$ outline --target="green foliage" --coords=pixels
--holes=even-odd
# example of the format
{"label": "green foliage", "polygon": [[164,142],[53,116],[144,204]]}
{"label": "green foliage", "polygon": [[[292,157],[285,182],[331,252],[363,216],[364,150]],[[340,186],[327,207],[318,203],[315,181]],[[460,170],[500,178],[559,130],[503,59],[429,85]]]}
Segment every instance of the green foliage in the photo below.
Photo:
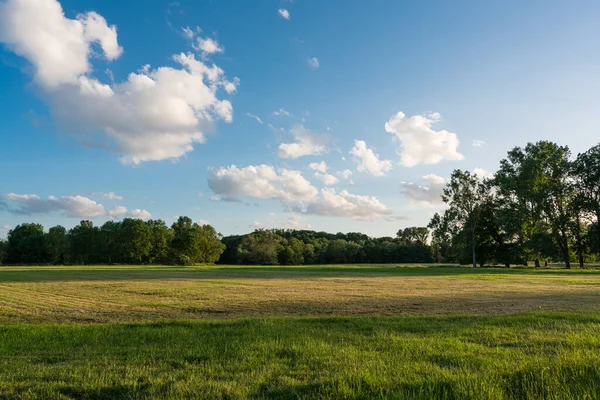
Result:
{"label": "green foliage", "polygon": [[31,223],[25,223],[16,226],[15,228],[9,231],[7,243],[6,258],[7,263],[22,264],[35,264],[46,263],[48,259],[46,239],[42,225]]}
{"label": "green foliage", "polygon": [[562,260],[569,269],[572,259],[577,259],[583,268],[586,259],[594,259],[598,249],[596,243],[600,241],[597,227],[600,216],[600,145],[596,146],[572,160],[569,149],[546,140],[512,149],[500,163],[500,167],[493,179],[482,182],[466,171],[455,170],[442,198],[450,207],[441,215],[436,214],[428,225],[432,230],[432,243],[438,262],[448,255],[455,260],[465,262],[469,246],[471,248],[473,267],[478,256],[480,263],[512,265],[534,259],[536,267],[543,262]]}
{"label": "green foliage", "polygon": [[10,231],[6,242],[0,240],[0,263],[17,264],[149,264],[171,264],[192,265],[200,263],[215,263],[220,257],[225,247],[221,240],[221,236],[209,225],[201,226],[182,216],[170,229],[163,220],[150,220],[145,222],[141,220],[127,218],[122,221],[108,221],[100,227],[95,227],[91,221],[83,221],[68,231],[62,226],[51,227],[46,234],[40,224],[22,224]]}
{"label": "green foliage", "polygon": [[69,243],[67,235],[67,230],[59,225],[50,228],[46,236],[46,242],[49,260],[47,261],[55,265],[67,264],[69,253]]}
{"label": "green foliage", "polygon": [[419,262],[424,263],[433,262],[431,246],[426,243],[428,232],[427,228],[412,227],[408,231],[416,235],[409,240],[397,238],[372,238],[364,234],[351,232],[347,234],[339,233],[333,234],[329,233],[304,230],[258,230],[248,235],[223,237],[223,242],[227,247],[219,263],[226,264],[277,265],[367,263]]}
{"label": "green foliage", "polygon": [[171,244],[171,248],[173,253],[173,258],[177,264],[186,265],[192,265],[198,263],[213,263],[217,261],[224,250],[225,246],[221,243],[220,236],[211,225],[207,225],[201,226],[187,217],[179,217],[177,221],[172,225],[173,237]]}

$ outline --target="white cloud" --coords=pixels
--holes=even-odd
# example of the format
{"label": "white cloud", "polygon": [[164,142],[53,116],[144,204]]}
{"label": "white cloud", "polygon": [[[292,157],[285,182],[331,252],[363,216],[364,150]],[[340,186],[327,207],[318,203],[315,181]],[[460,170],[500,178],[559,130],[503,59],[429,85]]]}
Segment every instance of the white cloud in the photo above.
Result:
{"label": "white cloud", "polygon": [[287,20],[290,20],[290,14],[288,10],[286,9],[279,9],[278,12],[279,15],[283,18]]}
{"label": "white cloud", "polygon": [[401,193],[415,203],[424,206],[431,207],[443,205],[444,203],[441,198],[441,196],[446,185],[446,180],[442,177],[432,174],[421,177],[428,183],[428,186],[418,185],[411,182],[401,182]]}
{"label": "white cloud", "polygon": [[485,141],[477,140],[473,140],[472,142],[472,146],[477,148],[482,147],[485,145]]}
{"label": "white cloud", "polygon": [[80,14],[74,19],[65,18],[61,5],[56,0],[40,0],[36,1],[20,0],[10,0],[0,3],[0,41],[5,43],[17,54],[28,59],[33,64],[35,71],[35,79],[44,86],[53,87],[68,83],[77,84],[78,78],[92,70],[88,58],[93,55],[92,44],[98,43],[104,57],[109,60],[113,60],[121,55],[123,49],[118,45],[116,26],[107,26],[106,19],[94,12]]}
{"label": "white cloud", "polygon": [[197,221],[198,224],[202,226],[207,225],[211,225],[209,221],[207,220],[201,219]]}
{"label": "white cloud", "polygon": [[114,218],[125,217],[147,219],[152,216],[147,210],[136,209],[128,211],[126,207],[120,206],[116,206],[107,211],[103,205],[96,202],[87,197],[79,195],[58,197],[54,196],[50,196],[43,198],[34,194],[21,194],[10,193],[6,194],[0,194],[0,209],[4,209],[13,214],[26,215],[45,215],[59,213],[69,218],[88,218],[105,217]]}
{"label": "white cloud", "polygon": [[313,133],[308,130],[301,125],[296,125],[290,131],[295,140],[295,143],[283,143],[279,145],[278,154],[279,157],[289,159],[295,159],[303,156],[314,155],[320,155],[326,153],[326,146],[327,141],[326,137]]}
{"label": "white cloud", "polygon": [[8,231],[12,229],[12,226],[5,224],[7,225],[3,225],[2,228],[3,230],[7,230]]}
{"label": "white cloud", "polygon": [[196,42],[193,46],[194,50],[201,51],[204,56],[205,56],[217,53],[223,53],[224,51],[223,47],[215,40],[210,38],[202,38],[198,37]]}
{"label": "white cloud", "polygon": [[120,218],[130,218],[146,220],[151,218],[152,214],[146,210],[141,209],[137,209],[129,210],[123,206],[117,206],[108,211],[108,216],[115,219]]}
{"label": "white cloud", "polygon": [[127,215],[128,217],[137,219],[146,220],[151,218],[152,214],[146,210],[140,209],[132,209]]}
{"label": "white cloud", "polygon": [[233,197],[241,195],[255,198],[272,199],[277,199],[283,202],[306,201],[314,199],[317,195],[317,189],[306,180],[299,171],[280,169],[276,170],[273,166],[264,165],[250,166],[240,168],[235,166],[223,167],[213,171],[208,181],[209,186],[216,196],[225,197]]}
{"label": "white cloud", "polygon": [[473,173],[478,176],[478,178],[483,179],[489,179],[493,178],[493,173],[491,173],[488,171],[484,169],[478,167],[473,170]]}
{"label": "white cloud", "polygon": [[263,124],[263,121],[256,115],[250,113],[246,113],[245,115],[251,118],[256,120],[259,124]]}
{"label": "white cloud", "polygon": [[381,176],[392,169],[392,162],[389,160],[380,160],[378,155],[373,152],[373,150],[368,148],[366,142],[359,140],[355,140],[354,146],[349,153],[353,155],[353,159],[357,167],[357,171],[362,172],[367,172],[375,176]]}
{"label": "white cloud", "polygon": [[93,218],[107,215],[104,206],[86,197],[80,196],[62,196],[60,197],[50,196],[46,198],[42,198],[34,194],[21,194],[10,193],[0,195],[0,207],[5,209],[10,213],[23,215],[50,214],[56,212],[62,212],[66,217],[73,218]]}
{"label": "white cloud", "polygon": [[126,207],[122,206],[116,206],[109,210],[108,214],[110,218],[118,218],[124,215],[128,212],[128,209]]}
{"label": "white cloud", "polygon": [[118,195],[113,192],[92,192],[87,195],[91,197],[101,198],[105,198],[111,200],[123,200],[123,197]]}
{"label": "white cloud", "polygon": [[316,69],[319,68],[319,62],[318,58],[314,57],[307,59],[308,66],[312,69]]}
{"label": "white cloud", "polygon": [[[232,103],[218,98],[219,88],[232,94],[240,80],[228,81],[219,67],[196,60],[193,54],[175,54],[172,59],[179,67],[160,67],[155,69],[145,66],[136,73],[130,73],[126,81],[119,83],[105,84],[90,76],[91,68],[89,58],[94,54],[90,47],[91,43],[99,43],[103,54],[109,60],[117,58],[122,51],[117,42],[116,28],[108,25],[100,15],[92,12],[79,16],[74,20],[66,18],[59,3],[54,0],[11,0],[0,4],[0,39],[18,54],[28,59],[34,66],[36,80],[42,89],[43,98],[48,102],[56,119],[68,127],[75,137],[83,143],[107,148],[121,155],[121,161],[128,163],[178,158],[193,150],[194,144],[204,142],[204,130],[214,124],[215,119],[232,122]],[[97,135],[99,131],[105,133],[99,142]]]}
{"label": "white cloud", "polygon": [[444,130],[436,131],[432,129],[432,125],[441,119],[440,114],[434,113],[427,115],[415,115],[407,118],[404,113],[400,112],[391,118],[385,125],[385,130],[390,133],[394,134],[396,139],[401,142],[401,146],[398,151],[401,158],[401,163],[408,168],[420,164],[435,164],[445,160],[461,160],[465,157],[458,152],[459,141],[457,135]]}
{"label": "white cloud", "polygon": [[392,213],[388,208],[375,197],[371,196],[364,196],[351,194],[346,191],[336,193],[335,189],[326,188],[321,189],[320,196],[315,202],[310,203],[304,212],[307,214],[312,214],[324,216],[331,216],[362,220],[372,220],[378,217],[389,215]]}
{"label": "white cloud", "polygon": [[291,116],[291,114],[283,108],[281,108],[278,110],[273,112],[273,115],[278,116]]}
{"label": "white cloud", "polygon": [[340,180],[338,178],[330,174],[318,172],[315,172],[314,176],[318,179],[322,181],[325,185],[329,186],[337,184]]}
{"label": "white cloud", "polygon": [[215,200],[220,200],[226,197],[245,196],[266,199],[276,199],[282,202],[288,210],[299,213],[341,217],[353,219],[370,220],[380,216],[391,215],[391,211],[375,197],[350,194],[346,190],[337,193],[335,189],[323,188],[320,192],[303,177],[300,172],[283,169],[277,169],[267,165],[251,166],[239,168],[234,165],[230,167],[222,167],[212,172],[208,182],[209,186],[215,194]]}
{"label": "white cloud", "polygon": [[433,174],[423,175],[423,179],[433,186],[445,186],[446,184],[446,179],[440,176]]}
{"label": "white cloud", "polygon": [[327,171],[328,167],[326,162],[324,161],[322,161],[318,163],[314,162],[309,164],[309,168],[316,171],[324,173]]}

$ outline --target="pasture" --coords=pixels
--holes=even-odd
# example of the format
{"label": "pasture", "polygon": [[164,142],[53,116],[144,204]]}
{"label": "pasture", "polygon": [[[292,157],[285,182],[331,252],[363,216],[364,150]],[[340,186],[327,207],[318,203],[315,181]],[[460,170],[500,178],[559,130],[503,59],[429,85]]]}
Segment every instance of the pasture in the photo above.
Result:
{"label": "pasture", "polygon": [[0,398],[93,399],[136,398],[404,398],[477,399],[600,398],[600,270],[462,268],[449,266],[344,265],[335,266],[269,267],[231,266],[169,267],[96,266],[76,267],[0,267]]}

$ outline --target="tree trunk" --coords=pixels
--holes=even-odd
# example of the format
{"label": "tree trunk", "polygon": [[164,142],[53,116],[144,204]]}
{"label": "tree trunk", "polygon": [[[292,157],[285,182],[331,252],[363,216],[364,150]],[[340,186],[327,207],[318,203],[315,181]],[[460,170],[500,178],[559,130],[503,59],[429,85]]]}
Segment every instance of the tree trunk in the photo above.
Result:
{"label": "tree trunk", "polygon": [[580,247],[578,252],[579,254],[579,264],[580,268],[585,268],[584,263],[584,259],[583,252],[581,248]]}
{"label": "tree trunk", "polygon": [[535,265],[535,268],[540,268],[540,264],[539,259],[536,258],[534,261]]}
{"label": "tree trunk", "polygon": [[569,254],[569,249],[568,244],[565,244],[563,250],[565,262],[565,265],[566,269],[570,269],[571,267],[570,259]]}
{"label": "tree trunk", "polygon": [[505,262],[505,266],[506,268],[510,268],[510,262]]}
{"label": "tree trunk", "polygon": [[475,245],[475,241],[473,237],[472,242],[472,258],[473,268],[475,268],[477,267],[476,258]]}

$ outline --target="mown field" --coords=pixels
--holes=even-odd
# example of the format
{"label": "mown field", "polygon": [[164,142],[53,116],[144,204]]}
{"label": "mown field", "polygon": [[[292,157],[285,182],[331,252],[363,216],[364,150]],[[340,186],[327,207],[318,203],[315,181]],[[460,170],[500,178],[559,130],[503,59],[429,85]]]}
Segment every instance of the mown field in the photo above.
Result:
{"label": "mown field", "polygon": [[267,267],[40,267],[0,268],[0,398],[88,399],[205,398],[309,398],[572,399],[600,399],[600,269],[476,269],[445,266],[339,266]]}

